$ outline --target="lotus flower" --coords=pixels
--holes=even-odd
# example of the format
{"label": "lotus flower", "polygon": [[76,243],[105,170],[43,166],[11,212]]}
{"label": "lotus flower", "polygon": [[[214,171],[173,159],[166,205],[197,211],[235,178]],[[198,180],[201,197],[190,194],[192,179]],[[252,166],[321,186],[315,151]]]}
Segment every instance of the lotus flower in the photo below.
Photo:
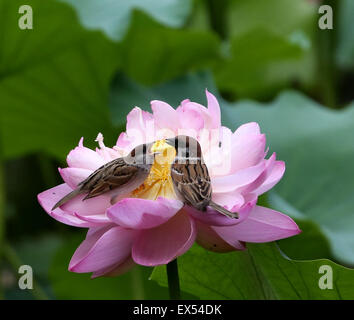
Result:
{"label": "lotus flower", "polygon": [[[86,238],[77,249],[69,263],[69,270],[78,273],[93,272],[93,277],[122,274],[136,264],[147,266],[154,266],[166,264],[187,251],[195,242],[207,249],[217,252],[226,252],[236,250],[244,250],[247,242],[268,242],[296,235],[301,231],[293,220],[280,212],[256,205],[258,196],[272,188],[283,176],[285,169],[284,162],[276,160],[275,152],[266,160],[266,140],[257,123],[248,123],[241,126],[234,132],[221,125],[219,104],[216,98],[206,90],[207,108],[197,103],[185,99],[176,110],[163,101],[151,101],[152,114],[136,107],[128,114],[126,131],[120,135],[115,146],[111,148],[105,147],[101,133],[97,138],[99,147],[94,151],[85,147],[81,138],[78,146],[67,155],[68,168],[58,169],[65,183],[38,194],[38,199],[43,208],[55,219],[66,224],[79,227],[89,228]],[[119,196],[112,204],[109,197],[104,195],[83,201],[84,195],[80,195],[52,212],[51,209],[58,200],[75,188],[77,184],[106,162],[125,155],[137,145],[157,140],[158,148],[164,151],[159,162],[155,160],[149,175],[144,184],[130,194]],[[174,137],[179,134],[186,134],[194,137],[200,142],[205,160],[211,177],[214,201],[228,209],[239,214],[239,219],[231,219],[211,210],[200,212],[183,204],[175,195],[170,175],[170,164],[176,153],[162,139]]]}

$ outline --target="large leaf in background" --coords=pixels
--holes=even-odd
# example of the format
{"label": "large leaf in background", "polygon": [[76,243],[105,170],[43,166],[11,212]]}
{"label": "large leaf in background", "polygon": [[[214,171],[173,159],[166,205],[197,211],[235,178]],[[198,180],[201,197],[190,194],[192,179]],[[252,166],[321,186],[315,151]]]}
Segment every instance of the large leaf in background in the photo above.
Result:
{"label": "large leaf in background", "polygon": [[354,10],[354,1],[350,0],[343,0],[338,2],[338,13],[334,22],[334,27],[337,33],[338,43],[336,47],[336,57],[338,65],[343,68],[354,68],[354,26],[353,22]]}
{"label": "large leaf in background", "polygon": [[315,18],[317,18],[317,3],[306,0],[299,0],[295,1],[291,0],[269,0],[265,1],[253,0],[231,0],[230,5],[228,9],[230,22],[229,28],[232,36],[243,34],[255,28],[262,28],[285,35],[291,34],[295,30],[306,30],[313,29],[313,23]]}
{"label": "large leaf in background", "polygon": [[74,12],[68,5],[49,0],[45,1],[35,0],[27,1],[26,4],[31,5],[34,13],[33,30],[21,30],[17,27],[19,17],[18,8],[25,3],[19,0],[0,0],[0,25],[2,44],[0,51],[0,107],[2,115],[0,122],[0,135],[5,157],[11,157],[35,150],[44,150],[61,157],[76,144],[81,136],[85,136],[90,141],[94,140],[98,132],[102,130],[110,136],[112,132],[106,100],[108,96],[108,87],[109,81],[119,62],[116,46],[99,33],[86,31],[78,23]]}
{"label": "large leaf in background", "polygon": [[189,71],[195,71],[213,65],[220,57],[220,45],[218,37],[212,33],[204,31],[197,31],[175,28],[182,26],[188,15],[191,8],[191,0],[178,1],[174,0],[164,2],[153,0],[115,1],[109,0],[97,1],[91,0],[87,1],[61,0],[69,3],[75,7],[82,22],[86,27],[100,29],[113,39],[122,41],[122,67],[127,74],[138,82],[148,85],[157,84],[184,74]]}
{"label": "large leaf in background", "polygon": [[140,12],[136,12],[133,16],[132,23],[122,43],[122,68],[128,75],[139,82],[148,85],[156,84],[168,80],[172,79],[189,71],[193,71],[213,65],[216,60],[220,58],[219,51],[219,40],[216,35],[203,31],[196,31],[175,29],[166,27],[152,20],[152,19]]}
{"label": "large leaf in background", "polygon": [[225,62],[220,64],[215,70],[216,79],[219,88],[234,97],[257,96],[255,97],[269,98],[278,90],[294,82],[299,82],[306,85],[311,82],[315,65],[313,60],[312,39],[316,16],[315,5],[306,0],[293,1],[289,0],[249,1],[235,0],[230,2],[227,8],[229,23],[229,30],[231,47]]}
{"label": "large leaf in background", "polygon": [[333,111],[324,108],[313,101],[296,92],[285,92],[269,105],[264,105],[249,101],[237,103],[231,107],[225,107],[223,111],[224,123],[234,129],[243,122],[255,121],[259,123],[263,132],[267,134],[267,140],[272,152],[276,151],[279,159],[285,160],[287,169],[284,177],[275,189],[280,198],[271,194],[269,198],[271,206],[294,216],[292,208],[300,213],[300,219],[304,218],[316,223],[329,240],[332,253],[336,259],[344,263],[354,265],[354,199],[353,195],[354,181],[354,168],[351,164],[354,160],[354,105],[342,111]]}
{"label": "large leaf in background", "polygon": [[191,0],[171,0],[167,1],[155,0],[99,0],[60,0],[72,5],[77,11],[81,21],[87,28],[103,30],[108,36],[114,40],[121,40],[129,26],[133,9],[139,9],[147,13],[159,22],[171,27],[181,27],[184,23],[191,9]]}
{"label": "large leaf in background", "polygon": [[[215,70],[216,81],[219,89],[228,92],[233,92],[242,97],[254,94],[265,94],[272,87],[273,89],[290,81],[295,74],[288,67],[289,62],[295,62],[301,59],[305,49],[301,47],[298,43],[294,43],[289,37],[283,36],[264,29],[254,29],[236,37],[231,40],[230,58],[227,58],[219,64]],[[279,64],[283,70],[280,74],[279,70]]]}
{"label": "large leaf in background", "polygon": [[[80,232],[67,238],[56,254],[49,270],[52,289],[57,299],[150,299],[168,299],[168,290],[159,286],[155,282],[148,280],[153,268],[141,267],[137,267],[125,274],[118,277],[102,277],[94,279],[90,279],[90,274],[81,274],[73,273],[68,271],[68,265],[72,255],[78,246],[84,238],[84,232]],[[191,294],[184,294],[184,298],[191,298]]]}
{"label": "large leaf in background", "polygon": [[[220,254],[207,251],[196,245],[179,259],[179,273],[182,290],[193,293],[203,299],[354,299],[354,293],[352,289],[354,285],[354,270],[345,268],[325,259],[310,261],[293,261],[283,256],[275,244],[248,244],[248,250],[244,252],[236,252],[225,254]],[[331,266],[333,273],[333,290],[327,290],[319,289],[319,278],[324,275],[319,273],[319,268],[323,265]],[[165,267],[156,267],[151,278],[163,286],[167,286]]]}

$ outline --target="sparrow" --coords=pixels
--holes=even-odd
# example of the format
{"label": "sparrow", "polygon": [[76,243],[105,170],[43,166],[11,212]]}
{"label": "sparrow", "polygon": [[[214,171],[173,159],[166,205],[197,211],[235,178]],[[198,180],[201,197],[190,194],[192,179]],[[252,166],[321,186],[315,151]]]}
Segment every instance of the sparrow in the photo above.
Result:
{"label": "sparrow", "polygon": [[220,213],[229,217],[237,219],[239,215],[235,212],[231,212],[220,205],[217,204],[211,200],[212,196],[212,188],[208,169],[203,159],[201,147],[198,141],[190,136],[180,135],[173,138],[165,139],[166,143],[174,147],[176,151],[176,155],[172,164],[171,165],[171,176],[175,192],[178,198],[186,204],[200,211],[206,211],[208,206],[209,206]]}
{"label": "sparrow", "polygon": [[84,180],[78,184],[77,188],[65,196],[54,205],[52,210],[54,210],[80,194],[87,194],[83,200],[93,198],[103,194],[110,193],[112,202],[115,197],[119,194],[125,194],[131,192],[142,184],[148,176],[155,157],[155,156],[161,152],[151,152],[150,150],[154,142],[147,144],[142,144],[136,147],[126,156],[115,159],[105,164],[96,170]]}

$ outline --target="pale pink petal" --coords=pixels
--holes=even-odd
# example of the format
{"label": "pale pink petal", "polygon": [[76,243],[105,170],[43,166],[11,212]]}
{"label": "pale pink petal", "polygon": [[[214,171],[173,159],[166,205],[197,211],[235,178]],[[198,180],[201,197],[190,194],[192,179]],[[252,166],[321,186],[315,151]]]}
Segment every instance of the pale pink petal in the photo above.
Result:
{"label": "pale pink petal", "polygon": [[181,102],[181,106],[183,106],[188,103],[191,102],[190,99],[185,99]]}
{"label": "pale pink petal", "polygon": [[253,210],[250,213],[247,219],[241,223],[236,225],[224,227],[212,227],[218,235],[231,245],[237,240],[248,242],[269,242],[293,236],[301,232],[301,231],[293,220],[289,217],[281,213],[265,207],[255,206]]}
{"label": "pale pink petal", "polygon": [[182,210],[164,224],[152,229],[142,230],[133,246],[132,252],[132,256],[135,262],[141,265],[149,266],[153,266],[166,264],[187,251],[191,247],[195,240],[196,236],[196,230],[194,221]]}
{"label": "pale pink petal", "polygon": [[266,192],[275,186],[280,180],[283,176],[285,171],[285,163],[282,161],[276,161],[274,166],[272,170],[269,175],[260,187],[253,191],[258,195],[260,195]]}
{"label": "pale pink petal", "polygon": [[190,108],[190,102],[185,105],[177,108],[177,112],[179,117],[179,121],[181,125],[180,129],[185,129],[194,130],[196,133],[204,127],[204,122],[203,118],[199,112]]}
{"label": "pale pink petal", "polygon": [[126,260],[117,264],[94,272],[93,273],[91,277],[92,279],[103,276],[106,277],[115,277],[123,274],[127,272],[132,269],[136,265],[131,256],[129,256]]}
{"label": "pale pink petal", "polygon": [[73,189],[75,189],[79,183],[86,179],[93,171],[88,169],[76,168],[72,168],[68,167],[63,169],[59,168],[58,170],[64,181],[67,184]]}
{"label": "pale pink petal", "polygon": [[111,148],[105,147],[101,147],[103,148],[96,148],[96,152],[107,162],[111,161],[114,159],[121,157],[121,155],[118,151]]}
{"label": "pale pink petal", "polygon": [[203,154],[210,173],[211,177],[218,176],[222,176],[229,175],[231,171],[232,157],[231,151],[232,149],[232,139],[233,133],[229,128],[225,127],[221,127],[215,135],[219,139],[212,139],[215,140],[219,140],[216,146],[214,143],[210,144],[210,147],[205,149],[205,152],[203,148]]}
{"label": "pale pink petal", "polygon": [[265,144],[266,142],[265,135],[252,134],[245,137],[244,135],[238,136],[234,134],[232,142],[231,159],[231,172],[235,172],[239,170],[257,165],[264,158],[265,154]]}
{"label": "pale pink petal", "polygon": [[196,242],[204,248],[210,251],[217,252],[228,252],[236,250],[243,250],[246,248],[244,243],[237,240],[234,241],[232,246],[225,241],[209,226],[196,220],[197,234]]}
{"label": "pale pink petal", "polygon": [[265,162],[263,161],[256,165],[239,170],[235,173],[223,176],[212,177],[211,181],[213,190],[213,192],[218,193],[222,193],[229,192],[241,187],[248,185],[257,179],[265,169]]}
{"label": "pale pink petal", "polygon": [[171,218],[183,207],[183,203],[179,200],[167,199],[162,197],[158,197],[157,200],[152,200],[133,198],[126,198],[118,202],[108,209],[107,214],[108,218],[115,223],[123,227],[135,229],[148,229],[156,227],[166,222]]}
{"label": "pale pink petal", "polygon": [[206,93],[208,105],[208,109],[210,116],[212,119],[212,124],[211,128],[219,128],[221,125],[221,116],[220,107],[216,97],[207,90],[206,89]]}
{"label": "pale pink petal", "polygon": [[103,225],[109,223],[111,223],[111,221],[107,216],[106,214],[101,214],[85,215],[74,212],[73,214],[79,219],[86,222],[92,224],[90,225],[98,226]]}
{"label": "pale pink petal", "polygon": [[145,111],[144,111],[137,107],[134,107],[130,112],[127,117],[126,133],[129,138],[130,141],[136,146],[147,142],[146,139],[147,139],[146,124],[147,121],[153,121],[152,115]]}
{"label": "pale pink petal", "polygon": [[231,192],[223,193],[213,193],[212,195],[212,199],[214,202],[219,204],[229,210],[237,210],[243,206],[245,202],[245,200],[243,195],[235,191]]}
{"label": "pale pink petal", "polygon": [[195,102],[191,102],[189,101],[184,103],[176,109],[179,114],[181,111],[185,111],[186,117],[180,117],[180,122],[181,126],[183,126],[183,122],[186,120],[187,116],[190,117],[196,116],[201,119],[202,119],[203,125],[199,130],[203,128],[207,130],[213,129],[213,119],[210,114],[210,113],[207,108],[200,104]]}
{"label": "pale pink petal", "polygon": [[119,226],[115,226],[107,230],[104,228],[92,234],[88,234],[87,238],[83,242],[76,250],[69,264],[69,270],[78,273],[93,272],[101,270],[125,261],[130,256],[132,245],[137,235],[136,231],[125,229]]}
{"label": "pale pink petal", "polygon": [[105,164],[105,160],[99,155],[94,151],[81,145],[80,145],[74,149],[68,154],[67,159],[67,163],[69,167],[80,168],[92,170],[96,170],[97,169],[104,164]]}
{"label": "pale pink petal", "polygon": [[261,133],[259,125],[255,122],[249,122],[251,123],[246,123],[237,128],[237,129],[234,134],[235,138],[247,138],[247,136],[252,135],[260,135]]}
{"label": "pale pink petal", "polygon": [[95,225],[95,224],[78,219],[74,214],[68,212],[58,208],[52,211],[53,206],[63,197],[67,194],[73,190],[66,184],[62,184],[47,190],[37,195],[37,197],[40,204],[47,213],[55,219],[65,224],[73,226],[82,227],[91,227]]}
{"label": "pale pink petal", "polygon": [[136,107],[134,107],[129,113],[127,116],[127,122],[126,127],[128,135],[130,130],[144,130],[145,126],[145,123],[143,117],[142,111],[140,108]]}
{"label": "pale pink petal", "polygon": [[130,148],[130,147],[132,143],[131,139],[128,136],[125,132],[122,132],[119,136],[117,141],[116,144],[119,148],[126,149]]}
{"label": "pale pink petal", "polygon": [[164,102],[156,100],[152,101],[151,102],[151,109],[153,110],[153,114],[156,125],[163,129],[167,128],[176,131],[180,126],[178,115],[175,109],[174,109],[168,104]]}

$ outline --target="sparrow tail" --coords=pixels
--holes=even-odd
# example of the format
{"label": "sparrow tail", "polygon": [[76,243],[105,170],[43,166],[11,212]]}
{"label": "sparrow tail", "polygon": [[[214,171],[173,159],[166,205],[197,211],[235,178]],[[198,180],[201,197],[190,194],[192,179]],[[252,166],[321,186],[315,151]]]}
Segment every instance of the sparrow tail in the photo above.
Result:
{"label": "sparrow tail", "polygon": [[235,212],[231,212],[220,205],[216,204],[215,202],[211,201],[209,204],[210,208],[211,207],[215,210],[222,214],[231,218],[238,219],[238,214]]}
{"label": "sparrow tail", "polygon": [[51,210],[53,211],[54,210],[62,205],[75,197],[81,193],[82,193],[82,189],[81,191],[79,188],[74,190],[65,196],[55,204]]}

